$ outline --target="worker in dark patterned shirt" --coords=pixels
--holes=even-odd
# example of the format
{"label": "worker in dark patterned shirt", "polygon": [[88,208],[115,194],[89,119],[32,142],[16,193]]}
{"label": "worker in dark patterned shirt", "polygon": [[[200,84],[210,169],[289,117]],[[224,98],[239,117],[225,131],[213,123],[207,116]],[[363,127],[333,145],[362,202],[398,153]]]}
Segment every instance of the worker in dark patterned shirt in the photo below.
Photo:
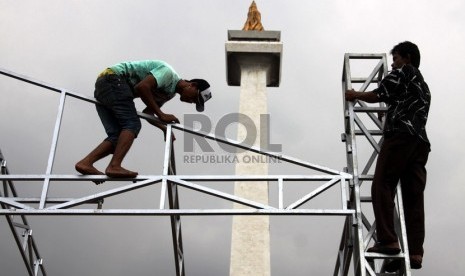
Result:
{"label": "worker in dark patterned shirt", "polygon": [[[353,90],[346,91],[345,96],[348,101],[360,100],[368,103],[384,102],[388,105],[388,109],[384,129],[384,138],[378,158],[372,185],[372,197],[374,213],[376,222],[377,243],[367,251],[394,255],[400,252],[399,242],[394,227],[394,198],[397,185],[400,179],[402,191],[410,257],[411,267],[415,269],[421,268],[423,256],[423,244],[425,235],[424,204],[424,191],[426,183],[426,171],[425,167],[430,150],[430,144],[425,130],[430,104],[430,91],[419,70],[420,60],[420,53],[418,47],[412,43],[407,41],[398,44],[391,51],[393,58],[392,70],[381,82],[378,88],[371,92],[357,92]],[[387,269],[394,271],[399,269],[401,261],[393,261]]]}

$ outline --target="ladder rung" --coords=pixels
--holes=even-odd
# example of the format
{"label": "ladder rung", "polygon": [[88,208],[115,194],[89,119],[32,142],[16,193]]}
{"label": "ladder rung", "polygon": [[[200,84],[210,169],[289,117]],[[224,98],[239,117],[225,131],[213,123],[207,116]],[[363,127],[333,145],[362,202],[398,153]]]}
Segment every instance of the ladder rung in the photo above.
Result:
{"label": "ladder rung", "polygon": [[[374,136],[381,136],[383,135],[383,131],[381,130],[369,130],[368,133]],[[355,135],[365,135],[365,133],[364,132],[360,130],[356,130],[355,133]]]}
{"label": "ladder rung", "polygon": [[364,252],[364,255],[366,259],[403,259],[405,254],[401,253],[394,255],[390,255],[378,253],[374,253]]}
{"label": "ladder rung", "polygon": [[361,175],[357,177],[360,179],[358,180],[365,180],[372,181],[374,177],[374,175]]}
{"label": "ladder rung", "polygon": [[354,107],[354,112],[385,112],[387,111],[387,107]]}
{"label": "ladder rung", "polygon": [[[364,83],[369,79],[367,78],[351,78],[351,82],[354,83]],[[373,79],[369,82],[372,83],[377,83],[380,81],[376,79]]]}
{"label": "ladder rung", "polygon": [[15,222],[12,222],[13,226],[15,226],[15,227],[24,229],[29,230],[31,229],[29,225],[27,225]]}
{"label": "ladder rung", "polygon": [[360,199],[361,202],[366,202],[364,203],[368,202],[372,202],[372,200],[371,196],[361,196]]}

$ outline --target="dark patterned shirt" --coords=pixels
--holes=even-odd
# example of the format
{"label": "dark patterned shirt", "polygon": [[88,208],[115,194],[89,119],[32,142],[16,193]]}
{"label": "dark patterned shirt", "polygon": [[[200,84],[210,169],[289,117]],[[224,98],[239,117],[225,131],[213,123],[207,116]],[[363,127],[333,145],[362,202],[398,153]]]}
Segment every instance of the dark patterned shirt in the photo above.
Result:
{"label": "dark patterned shirt", "polygon": [[401,68],[392,70],[381,82],[379,87],[373,91],[378,96],[380,100],[388,105],[388,109],[384,129],[385,134],[395,132],[402,132],[417,136],[429,143],[425,128],[426,123],[430,106],[431,95],[428,86],[419,70],[411,65],[405,65]]}

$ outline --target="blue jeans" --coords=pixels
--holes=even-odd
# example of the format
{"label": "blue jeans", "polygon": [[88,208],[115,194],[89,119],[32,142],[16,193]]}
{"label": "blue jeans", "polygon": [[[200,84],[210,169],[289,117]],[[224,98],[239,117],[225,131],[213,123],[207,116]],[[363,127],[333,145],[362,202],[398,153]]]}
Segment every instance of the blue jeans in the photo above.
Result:
{"label": "blue jeans", "polygon": [[141,122],[134,104],[134,97],[131,89],[123,77],[114,74],[106,75],[98,78],[95,84],[95,88],[94,97],[101,103],[96,105],[97,112],[108,136],[105,140],[110,141],[115,148],[119,135],[122,130],[130,130],[137,136],[141,128]]}

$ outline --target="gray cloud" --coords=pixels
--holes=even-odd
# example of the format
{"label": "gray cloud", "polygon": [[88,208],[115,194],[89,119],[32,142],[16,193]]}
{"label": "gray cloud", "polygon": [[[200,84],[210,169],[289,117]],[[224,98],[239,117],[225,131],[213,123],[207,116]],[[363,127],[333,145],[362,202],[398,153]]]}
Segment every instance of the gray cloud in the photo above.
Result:
{"label": "gray cloud", "polygon": [[[426,193],[427,232],[424,269],[414,275],[462,275],[465,265],[458,258],[464,239],[458,230],[465,220],[460,208],[463,198],[462,169],[465,165],[464,133],[461,83],[465,66],[461,53],[465,47],[463,14],[465,10],[464,1],[429,1],[427,6],[415,1],[292,1],[257,1],[265,30],[281,30],[284,46],[281,87],[268,89],[268,106],[271,117],[271,140],[283,144],[284,154],[339,170],[345,166],[344,146],[340,141],[343,124],[341,85],[343,55],[347,52],[368,53],[387,53],[398,41],[411,40],[418,44],[422,53],[422,71],[430,86],[433,99],[428,126],[432,149],[428,166],[429,176]],[[205,77],[213,85],[214,96],[205,112],[213,121],[238,110],[239,88],[226,86],[224,45],[228,29],[242,29],[250,1],[142,1],[0,1],[0,67],[92,97],[95,76],[107,66],[125,60],[162,59],[173,65],[183,78]],[[169,221],[166,217],[31,217],[30,222],[50,275],[82,276],[107,275],[175,275]],[[59,95],[0,75],[0,110],[1,124],[0,147],[13,174],[40,174],[45,172]],[[329,275],[333,270],[343,223],[343,218],[301,217],[272,217],[272,275]],[[228,274],[231,217],[187,217],[182,219],[187,275],[215,276]],[[59,174],[74,174],[74,163],[105,137],[94,106],[69,98],[64,115],[64,124],[57,150],[57,158],[53,172]],[[127,166],[144,174],[161,174],[163,146],[161,133],[144,122],[141,134],[125,160]],[[27,275],[5,219],[0,217],[0,275]],[[159,186],[107,200],[106,206],[158,206]],[[103,188],[89,183],[52,183],[50,194],[54,196],[86,195],[119,184],[107,182]],[[179,174],[232,172],[233,166],[210,167],[182,163],[178,161]],[[215,207],[226,204],[181,188],[181,204],[196,206],[199,198]],[[164,106],[166,111],[180,115],[194,112],[194,108],[175,99]],[[41,188],[39,181],[16,184],[20,193],[39,195]],[[270,168],[271,173],[304,172],[289,165]],[[182,157],[182,133],[178,134],[176,153]],[[232,191],[232,185],[220,185],[224,191]],[[103,168],[108,159],[96,165]]]}

